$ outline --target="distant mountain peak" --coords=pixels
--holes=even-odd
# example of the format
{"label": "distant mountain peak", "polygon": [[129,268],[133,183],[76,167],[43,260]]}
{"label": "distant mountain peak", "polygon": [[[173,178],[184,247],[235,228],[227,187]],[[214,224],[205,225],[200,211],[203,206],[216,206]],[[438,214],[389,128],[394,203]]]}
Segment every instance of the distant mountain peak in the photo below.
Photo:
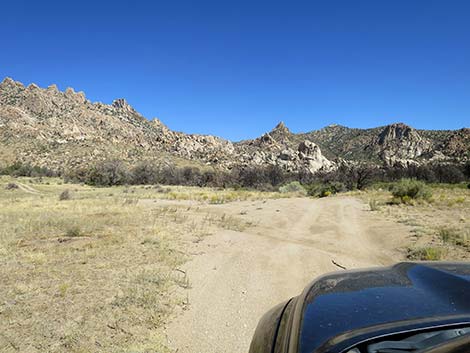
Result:
{"label": "distant mountain peak", "polygon": [[275,129],[277,129],[286,128],[285,123],[282,121],[281,121],[276,125]]}
{"label": "distant mountain peak", "polygon": [[292,134],[283,121],[280,121],[269,133],[272,137],[276,139],[280,137],[286,137]]}

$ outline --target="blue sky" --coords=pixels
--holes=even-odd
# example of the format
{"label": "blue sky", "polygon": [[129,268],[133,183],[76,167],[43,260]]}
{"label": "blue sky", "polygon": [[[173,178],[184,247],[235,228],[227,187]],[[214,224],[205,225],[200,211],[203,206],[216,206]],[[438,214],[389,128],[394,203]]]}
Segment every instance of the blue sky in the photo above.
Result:
{"label": "blue sky", "polygon": [[34,82],[43,87],[55,82],[61,90],[69,86],[84,91],[90,100],[110,103],[113,99],[123,97],[147,118],[158,117],[172,129],[196,133],[210,133],[234,140],[255,137],[269,130],[281,119],[295,132],[312,130],[334,123],[355,127],[369,127],[402,121],[418,128],[436,129],[470,127],[470,0],[411,0],[235,1],[118,1],[27,1],[17,0],[0,3],[0,79],[9,76],[26,84]]}

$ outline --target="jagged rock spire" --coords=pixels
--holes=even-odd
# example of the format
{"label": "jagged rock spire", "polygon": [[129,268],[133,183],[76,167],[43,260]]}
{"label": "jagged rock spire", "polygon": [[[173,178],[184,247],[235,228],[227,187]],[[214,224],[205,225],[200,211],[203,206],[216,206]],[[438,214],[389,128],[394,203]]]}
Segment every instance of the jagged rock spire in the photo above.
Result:
{"label": "jagged rock spire", "polygon": [[128,111],[134,111],[134,110],[131,105],[129,105],[127,101],[123,98],[118,98],[120,99],[116,99],[112,102],[112,106],[117,109],[120,109]]}
{"label": "jagged rock spire", "polygon": [[283,121],[280,121],[275,127],[272,131],[286,132],[290,133],[290,130],[288,129]]}
{"label": "jagged rock spire", "polygon": [[274,129],[269,132],[269,135],[277,141],[279,142],[289,138],[290,135],[292,135],[291,131],[287,128],[283,121],[281,121],[276,125]]}

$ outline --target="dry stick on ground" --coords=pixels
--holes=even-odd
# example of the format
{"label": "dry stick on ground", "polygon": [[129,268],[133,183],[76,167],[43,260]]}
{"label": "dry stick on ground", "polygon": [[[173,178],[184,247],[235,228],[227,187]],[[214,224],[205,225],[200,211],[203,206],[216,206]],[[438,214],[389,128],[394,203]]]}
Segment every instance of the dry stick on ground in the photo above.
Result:
{"label": "dry stick on ground", "polygon": [[336,262],[332,259],[331,262],[336,266],[344,270],[348,269],[344,266],[343,266]]}

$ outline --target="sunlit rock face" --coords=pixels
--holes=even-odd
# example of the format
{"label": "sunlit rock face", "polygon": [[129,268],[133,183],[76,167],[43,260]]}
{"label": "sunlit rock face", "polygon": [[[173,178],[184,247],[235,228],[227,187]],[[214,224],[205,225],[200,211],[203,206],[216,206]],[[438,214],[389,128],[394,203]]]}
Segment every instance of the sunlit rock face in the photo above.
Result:
{"label": "sunlit rock face", "polygon": [[119,159],[133,165],[147,159],[168,165],[175,164],[179,161],[197,166],[210,166],[224,170],[236,168],[277,166],[284,171],[310,173],[334,169],[341,163],[365,162],[378,164],[417,163],[439,160],[466,161],[470,156],[470,129],[432,131],[418,130],[401,123],[394,124],[379,128],[355,129],[339,125],[330,125],[322,129],[304,133],[294,133],[282,122],[256,139],[234,142],[210,135],[189,134],[172,130],[156,118],[148,120],[138,112],[124,99],[116,99],[110,104],[89,101],[83,92],[77,92],[70,87],[61,92],[55,84],[44,89],[33,83],[27,86],[10,78],[5,78],[0,84],[0,164],[4,165],[16,161],[25,162],[58,170],[88,166],[107,159]]}

